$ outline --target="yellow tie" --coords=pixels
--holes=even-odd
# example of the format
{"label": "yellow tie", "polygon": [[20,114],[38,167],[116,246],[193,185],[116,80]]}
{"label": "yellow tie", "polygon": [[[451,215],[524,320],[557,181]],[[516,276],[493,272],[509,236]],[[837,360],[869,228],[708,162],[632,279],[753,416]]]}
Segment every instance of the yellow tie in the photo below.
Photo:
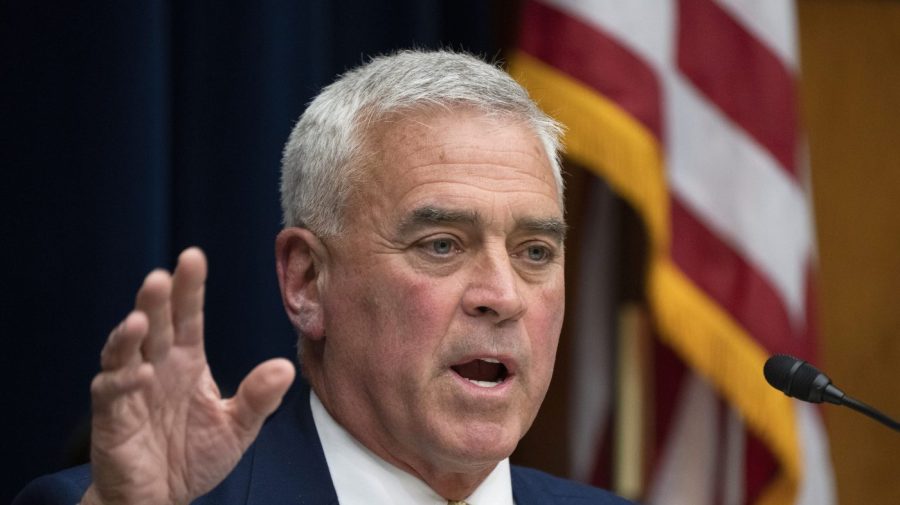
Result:
{"label": "yellow tie", "polygon": [[448,500],[448,505],[468,505],[467,502],[463,501],[459,501],[451,500],[449,502]]}

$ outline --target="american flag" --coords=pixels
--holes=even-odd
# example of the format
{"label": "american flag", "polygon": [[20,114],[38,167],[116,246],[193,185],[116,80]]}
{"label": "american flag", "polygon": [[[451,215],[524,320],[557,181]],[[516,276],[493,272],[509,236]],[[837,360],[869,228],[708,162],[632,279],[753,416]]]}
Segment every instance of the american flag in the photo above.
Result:
{"label": "american flag", "polygon": [[[810,360],[815,353],[813,288],[815,244],[796,94],[798,71],[794,2],[782,0],[527,0],[521,14],[520,39],[509,69],[546,111],[567,125],[567,156],[605,180],[642,217],[648,240],[646,296],[659,347],[650,382],[661,385],[646,412],[658,413],[654,430],[656,439],[643,464],[647,474],[618,490],[654,505],[829,504],[835,501],[827,440],[818,410],[774,392],[763,380],[761,371],[768,354],[787,353]],[[574,476],[596,482],[612,410],[612,394],[581,387],[582,393],[600,397],[575,399],[579,409],[572,439]],[[596,361],[584,363],[577,375],[582,382],[614,360],[601,355]],[[580,339],[599,339],[598,331],[581,331]],[[587,311],[592,300],[576,302]]]}

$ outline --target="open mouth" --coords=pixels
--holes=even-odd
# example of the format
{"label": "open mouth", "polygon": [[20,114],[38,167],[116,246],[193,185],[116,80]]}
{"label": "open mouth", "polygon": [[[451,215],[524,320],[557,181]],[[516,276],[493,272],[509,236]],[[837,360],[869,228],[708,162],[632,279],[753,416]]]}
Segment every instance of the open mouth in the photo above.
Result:
{"label": "open mouth", "polygon": [[474,384],[480,387],[489,388],[495,387],[502,383],[507,378],[509,374],[506,366],[495,359],[491,358],[480,358],[461,364],[452,366],[451,369],[459,375]]}

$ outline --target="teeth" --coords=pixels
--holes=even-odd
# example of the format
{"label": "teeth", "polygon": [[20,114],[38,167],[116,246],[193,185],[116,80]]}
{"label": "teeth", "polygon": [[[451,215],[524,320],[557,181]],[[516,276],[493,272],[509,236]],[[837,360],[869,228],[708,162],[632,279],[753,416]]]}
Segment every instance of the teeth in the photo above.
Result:
{"label": "teeth", "polygon": [[480,358],[480,360],[488,363],[492,363],[496,364],[501,363],[497,360],[492,358]]}
{"label": "teeth", "polygon": [[491,388],[495,387],[500,384],[500,382],[482,381],[471,379],[466,379],[470,382],[480,387],[487,388]]}

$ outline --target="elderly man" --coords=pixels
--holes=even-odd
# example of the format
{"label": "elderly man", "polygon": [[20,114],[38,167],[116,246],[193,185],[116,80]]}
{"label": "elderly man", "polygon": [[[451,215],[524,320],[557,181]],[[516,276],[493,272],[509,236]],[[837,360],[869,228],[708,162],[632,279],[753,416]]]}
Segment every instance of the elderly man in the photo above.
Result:
{"label": "elderly man", "polygon": [[556,157],[559,129],[505,73],[468,55],[409,51],[372,60],[324,89],[298,121],[284,152],[282,194],[285,228],[276,239],[276,261],[284,307],[299,336],[300,359],[305,380],[282,402],[295,374],[292,363],[282,359],[267,361],[248,374],[233,399],[222,399],[206,363],[203,348],[203,305],[206,260],[197,248],[183,252],[174,273],[150,272],[137,294],[135,308],[110,335],[101,355],[102,370],[93,382],[92,467],[69,470],[34,482],[15,503],[158,504],[208,503],[213,504],[444,504],[462,501],[471,505],[578,503],[625,503],[602,491],[509,465],[507,459],[534,419],[551,379],[564,308],[564,223],[560,168]]}

